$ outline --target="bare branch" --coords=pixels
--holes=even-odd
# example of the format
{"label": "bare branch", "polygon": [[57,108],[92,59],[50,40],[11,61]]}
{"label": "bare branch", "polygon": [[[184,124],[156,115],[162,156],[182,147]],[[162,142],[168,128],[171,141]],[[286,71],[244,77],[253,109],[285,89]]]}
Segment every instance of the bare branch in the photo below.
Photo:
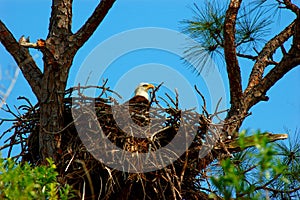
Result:
{"label": "bare branch", "polygon": [[162,86],[164,82],[162,82],[157,86],[156,86],[152,93],[151,98],[149,105],[151,106],[153,102],[158,103],[156,97],[156,93],[161,86]]}
{"label": "bare branch", "polygon": [[33,91],[38,99],[40,98],[41,84],[42,73],[38,67],[27,49],[19,44],[16,40],[12,34],[1,20],[0,21],[0,41],[6,49],[12,56],[21,70],[24,76],[30,85]]}
{"label": "bare branch", "polygon": [[287,9],[292,10],[290,11],[294,12],[298,17],[300,13],[300,9],[294,4],[289,0],[283,0],[284,3]]}
{"label": "bare branch", "polygon": [[287,52],[284,46],[285,45],[282,45],[280,46],[282,54],[285,55],[287,54]]}
{"label": "bare branch", "polygon": [[203,107],[202,105],[203,111],[207,117],[208,115],[209,117],[209,113],[207,112],[206,105],[206,101],[204,96],[197,87],[195,84],[194,87],[196,91],[200,96],[203,102]]}
{"label": "bare branch", "polygon": [[237,53],[237,56],[242,58],[246,58],[254,61],[257,59],[257,56],[249,55],[247,54]]}
{"label": "bare branch", "polygon": [[293,34],[293,28],[295,24],[294,20],[290,25],[286,27],[283,31],[270,40],[263,48],[259,54],[257,58],[257,60],[253,67],[252,72],[251,72],[247,88],[246,87],[245,93],[248,93],[255,85],[259,84],[262,78],[264,71],[265,67],[268,66],[269,62],[269,58],[272,56],[276,49],[282,46],[284,42],[286,42]]}
{"label": "bare branch", "polygon": [[73,40],[78,48],[79,48],[88,40],[105,17],[112,6],[114,4],[115,0],[101,0],[101,1],[96,8],[92,14],[83,26],[72,36],[70,37],[74,37],[74,40]]}
{"label": "bare branch", "polygon": [[23,35],[19,40],[19,44],[24,47],[29,48],[42,49],[45,45],[45,41],[40,39],[35,43],[32,43],[28,40],[30,39],[25,39],[25,38]]}
{"label": "bare branch", "polygon": [[[268,90],[279,80],[287,73],[291,70],[299,65],[300,65],[300,19],[296,19],[293,23],[292,29],[287,32],[292,32],[290,34],[293,34],[293,43],[291,48],[287,54],[285,54],[281,60],[274,68],[270,70],[270,72],[266,74],[266,76],[257,83],[249,92],[245,101],[249,101],[249,108],[254,105],[262,99],[265,95]],[[278,49],[281,45],[282,44],[277,44],[275,40],[274,45],[276,45]],[[289,35],[288,33],[284,34]],[[252,95],[254,95],[254,99],[253,97]]]}
{"label": "bare branch", "polygon": [[300,40],[299,42],[300,34],[300,19],[297,19],[296,22],[292,48],[290,50],[283,58],[279,63],[279,64],[272,69],[262,80],[261,82],[261,86],[264,92],[265,92],[270,88],[288,72],[295,67],[299,65],[300,65],[300,57],[299,59],[300,53],[299,54],[300,48]]}
{"label": "bare branch", "polygon": [[238,11],[242,0],[231,0],[229,7],[226,13],[226,15],[224,27],[224,50],[227,70],[230,88],[230,93],[231,103],[238,102],[242,94],[241,74],[236,52],[236,45],[235,36],[236,28],[235,28]]}
{"label": "bare branch", "polygon": [[267,61],[267,65],[278,65],[279,63],[275,61],[271,60],[267,60],[266,63]]}

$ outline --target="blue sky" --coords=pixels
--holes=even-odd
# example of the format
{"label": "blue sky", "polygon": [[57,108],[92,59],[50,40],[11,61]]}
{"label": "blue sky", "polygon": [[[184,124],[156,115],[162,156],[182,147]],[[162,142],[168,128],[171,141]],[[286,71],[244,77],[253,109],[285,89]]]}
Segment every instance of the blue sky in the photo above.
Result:
{"label": "blue sky", "polygon": [[[116,2],[111,10],[90,40],[79,51],[75,57],[71,70],[68,85],[72,86],[80,68],[85,61],[95,52],[95,48],[104,41],[115,35],[132,29],[148,27],[154,27],[165,28],[177,31],[181,31],[183,26],[180,22],[184,19],[189,19],[194,15],[190,8],[194,2],[202,2],[204,1],[182,0],[121,0]],[[190,85],[196,84],[204,94],[209,96],[208,90],[203,77],[198,77],[189,70],[183,63],[178,56],[162,51],[148,49],[144,49],[140,51],[134,51],[122,56],[115,61],[110,66],[106,66],[103,78],[109,78],[108,85],[115,87],[119,80],[123,80],[121,85],[122,91],[117,91],[123,94],[125,100],[130,97],[135,86],[139,80],[150,81],[156,77],[160,77],[160,80],[167,79],[170,75],[168,71],[159,71],[155,68],[162,65],[174,72],[178,73],[187,80]],[[252,115],[245,120],[242,129],[269,131],[276,133],[281,133],[285,132],[285,128],[290,129],[293,133],[298,126],[299,129],[300,113],[300,94],[299,90],[300,80],[300,68],[298,67],[290,72],[279,81],[267,94],[271,99],[267,102],[262,102],[255,106],[251,109]],[[47,35],[51,4],[50,1],[32,0],[27,1],[5,0],[0,0],[0,19],[4,22],[18,40],[22,35],[30,36],[31,41],[35,41],[40,38],[45,39]],[[95,0],[79,0],[74,1],[73,18],[73,31],[75,32],[85,21],[94,9],[98,2]],[[35,99],[27,83],[20,73],[14,88],[7,101],[7,105],[21,105],[15,100],[19,96],[25,96],[30,98],[35,103]],[[8,68],[16,65],[13,60],[6,52],[2,45],[0,45],[0,64],[1,68]],[[272,27],[271,32],[278,33],[292,18],[293,16],[284,11],[280,23],[276,22]],[[241,60],[241,69],[244,76],[243,83],[245,84],[247,80],[247,76],[252,65],[245,60]],[[228,97],[228,86],[225,67],[219,63],[217,69],[221,76]],[[30,50],[36,59],[38,64],[42,69],[42,55],[37,50]],[[124,75],[134,69],[138,69],[138,80],[124,77]],[[100,55],[93,60],[95,68],[104,66],[99,66],[105,55]],[[154,73],[144,73],[142,70],[153,66]],[[166,87],[164,91],[173,92],[172,83],[170,87]],[[0,112],[0,116],[6,116],[4,112]],[[122,48],[122,46],[117,45],[113,48]],[[229,100],[228,98],[223,102],[228,104]],[[0,126],[0,130],[3,131],[4,126]],[[127,81],[128,85],[123,83]]]}

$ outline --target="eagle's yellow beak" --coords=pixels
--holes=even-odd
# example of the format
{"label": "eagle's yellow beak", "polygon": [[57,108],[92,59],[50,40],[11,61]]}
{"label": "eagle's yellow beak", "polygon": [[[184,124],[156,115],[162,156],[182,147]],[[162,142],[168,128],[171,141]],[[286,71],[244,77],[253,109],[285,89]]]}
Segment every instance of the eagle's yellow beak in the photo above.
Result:
{"label": "eagle's yellow beak", "polygon": [[156,88],[155,87],[155,86],[151,84],[147,84],[149,85],[146,87],[147,90],[152,89]]}

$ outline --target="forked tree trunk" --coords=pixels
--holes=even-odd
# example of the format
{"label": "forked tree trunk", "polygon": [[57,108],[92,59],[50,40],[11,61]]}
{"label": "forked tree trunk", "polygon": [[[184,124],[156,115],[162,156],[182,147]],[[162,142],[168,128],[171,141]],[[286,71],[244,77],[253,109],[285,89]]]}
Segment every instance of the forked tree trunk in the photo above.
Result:
{"label": "forked tree trunk", "polygon": [[77,50],[69,45],[73,44],[67,39],[72,35],[71,31],[72,17],[72,0],[53,0],[52,5],[52,9],[49,26],[49,33],[46,40],[41,42],[40,49],[43,53],[44,69],[43,77],[41,80],[41,95],[39,100],[40,112],[40,121],[39,144],[40,152],[42,161],[49,157],[54,159],[54,161],[58,161],[60,150],[61,132],[64,127],[64,105],[63,100],[69,71],[72,64],[73,58]]}
{"label": "forked tree trunk", "polygon": [[[27,41],[23,36],[18,42],[2,21],[0,21],[0,41],[8,51],[14,58],[32,89],[38,100],[40,108],[40,121],[39,142],[41,162],[45,163],[48,157],[53,158],[56,162],[59,158],[61,133],[64,127],[64,107],[63,100],[69,72],[74,56],[78,50],[91,36],[102,21],[116,0],[101,0],[92,14],[86,22],[76,33],[72,33],[71,29],[72,25],[72,6],[73,0],[52,0],[52,6],[49,27],[49,32],[46,40],[39,39],[35,44]],[[29,52],[27,48],[35,48],[40,50],[43,54],[44,68],[43,72],[39,69]]]}

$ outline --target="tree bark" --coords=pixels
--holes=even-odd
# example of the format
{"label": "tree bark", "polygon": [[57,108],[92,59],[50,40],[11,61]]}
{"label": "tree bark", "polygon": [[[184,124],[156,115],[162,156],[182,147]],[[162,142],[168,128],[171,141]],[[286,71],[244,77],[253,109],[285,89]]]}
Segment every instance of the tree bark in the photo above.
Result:
{"label": "tree bark", "polygon": [[39,104],[40,106],[40,125],[39,144],[41,156],[41,160],[44,161],[49,157],[53,158],[56,163],[59,159],[61,135],[60,131],[64,128],[64,105],[63,101],[68,75],[75,52],[70,51],[69,41],[66,39],[71,35],[72,9],[72,0],[53,0],[52,5],[52,9],[49,26],[49,33],[42,49],[44,65],[44,72],[41,84],[41,96]]}
{"label": "tree bark", "polygon": [[[230,101],[231,107],[228,113],[228,117],[232,122],[232,123],[224,126],[224,136],[220,136],[222,140],[229,135],[233,135],[237,131],[237,127],[241,126],[241,121],[237,118],[243,118],[246,113],[241,112],[242,103],[241,98],[242,100],[242,87],[240,66],[239,65],[236,52],[236,43],[235,36],[236,28],[235,28],[237,16],[242,0],[231,0],[228,8],[226,13],[224,25],[224,49],[226,65],[228,78],[229,82],[230,92]],[[231,120],[231,117],[235,117],[237,119]]]}
{"label": "tree bark", "polygon": [[[41,162],[46,164],[46,158],[52,157],[56,163],[59,160],[61,135],[64,127],[64,105],[63,101],[69,72],[75,55],[78,50],[91,36],[105,17],[116,0],[101,0],[95,10],[85,24],[74,34],[71,32],[72,22],[72,6],[73,0],[53,0],[49,26],[49,32],[46,40],[39,39],[36,44],[25,40],[23,36],[18,43],[2,21],[0,21],[0,41],[16,61],[38,100],[40,111],[40,119],[39,142]],[[39,49],[43,54],[44,69],[42,73],[31,56],[27,48],[31,47]]]}
{"label": "tree bark", "polygon": [[236,106],[234,104],[240,100],[242,93],[241,74],[239,65],[236,53],[236,47],[235,36],[236,28],[235,28],[237,16],[242,0],[232,0],[226,13],[226,15],[224,25],[224,49],[226,65],[229,82],[230,88],[230,101],[232,106]]}

